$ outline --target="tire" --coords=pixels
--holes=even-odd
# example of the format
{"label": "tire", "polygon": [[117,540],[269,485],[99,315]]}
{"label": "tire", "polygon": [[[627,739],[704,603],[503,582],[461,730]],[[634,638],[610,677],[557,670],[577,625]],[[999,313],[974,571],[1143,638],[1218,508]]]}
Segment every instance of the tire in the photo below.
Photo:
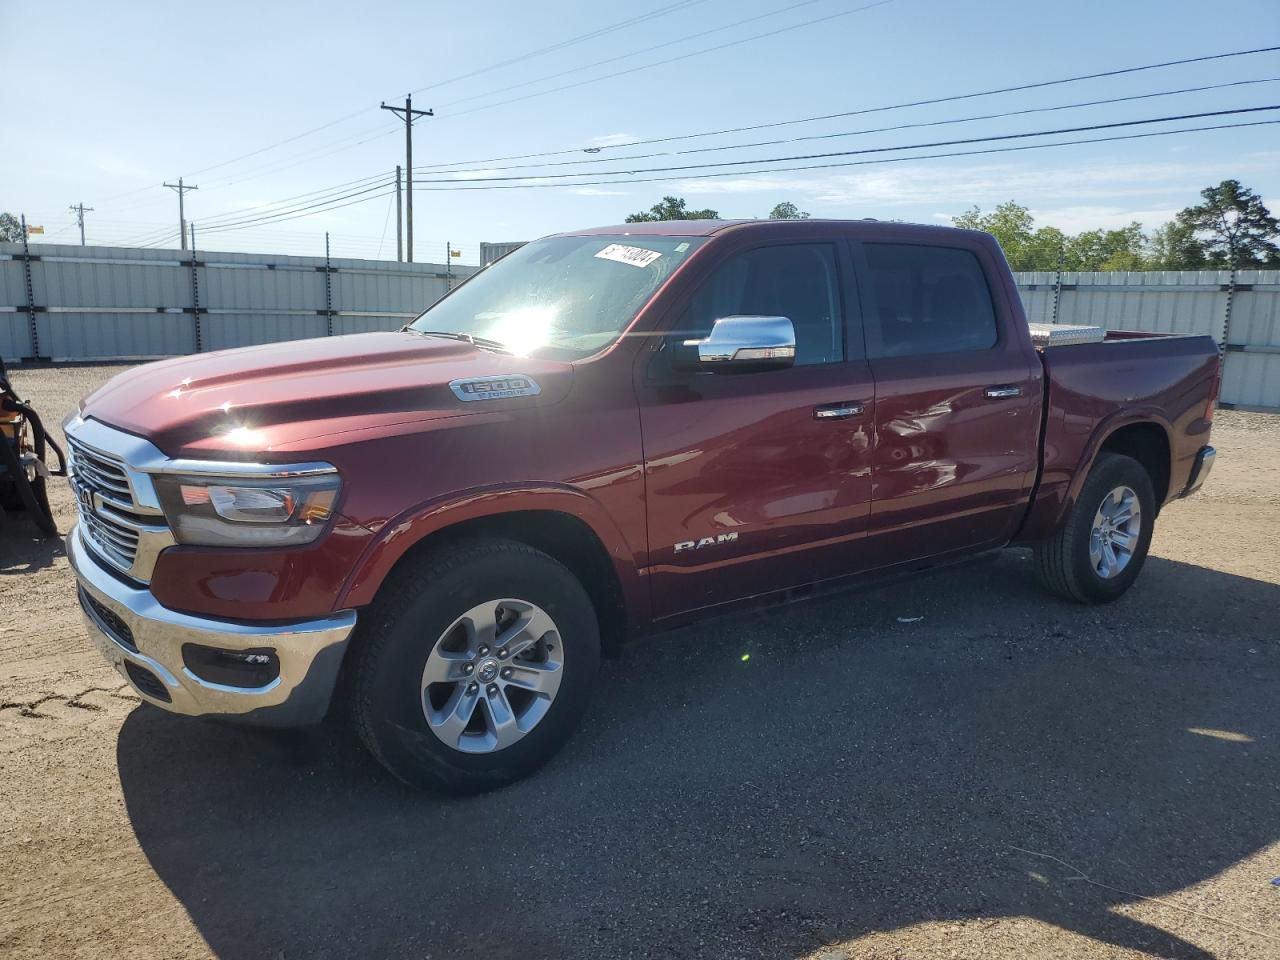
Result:
{"label": "tire", "polygon": [[[1043,584],[1051,591],[1067,599],[1082,603],[1106,603],[1116,600],[1130,588],[1140,572],[1148,553],[1157,507],[1149,474],[1139,462],[1125,455],[1104,452],[1098,456],[1073,506],[1057,533],[1034,547],[1037,572]],[[1121,567],[1107,575],[1098,566],[1097,542],[1093,538],[1095,521],[1107,506],[1118,516],[1124,516],[1116,504],[1128,494],[1116,495],[1121,490],[1131,491],[1139,509],[1132,547]],[[1111,557],[1121,557],[1121,548],[1113,546]],[[1113,536],[1123,535],[1124,531],[1116,527]],[[1101,563],[1107,565],[1105,547]],[[1096,551],[1091,556],[1091,541]]]}
{"label": "tire", "polygon": [[[565,744],[579,724],[595,684],[601,658],[597,615],[585,590],[569,570],[545,553],[510,540],[478,539],[458,542],[423,556],[393,574],[359,624],[349,702],[357,730],[368,749],[392,774],[411,785],[453,794],[474,793],[501,787],[534,772]],[[531,693],[522,686],[525,676],[551,692]],[[427,684],[446,670],[448,681]],[[453,680],[455,672],[469,668],[468,676]],[[485,611],[496,611],[494,623]]]}

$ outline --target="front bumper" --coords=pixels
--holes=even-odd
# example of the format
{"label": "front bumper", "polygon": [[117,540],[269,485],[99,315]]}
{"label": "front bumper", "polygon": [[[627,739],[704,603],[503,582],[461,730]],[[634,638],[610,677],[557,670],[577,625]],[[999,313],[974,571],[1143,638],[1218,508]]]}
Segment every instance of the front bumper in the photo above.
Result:
{"label": "front bumper", "polygon": [[1216,457],[1216,451],[1214,447],[1206,445],[1198,451],[1190,473],[1186,487],[1180,497],[1187,497],[1197,492],[1204,483],[1211,471]]}
{"label": "front bumper", "polygon": [[[356,621],[355,611],[347,611],[326,619],[284,624],[246,624],[191,616],[161,606],[147,589],[129,584],[105,568],[83,543],[78,524],[67,537],[66,552],[79,583],[81,607],[87,629],[105,657],[147,702],[172,712],[192,716],[221,715],[270,726],[298,726],[322,720],[331,700],[341,662]],[[245,687],[212,682],[193,673],[184,660],[183,647],[191,644],[222,651],[271,651],[278,660],[278,676],[261,686]]]}

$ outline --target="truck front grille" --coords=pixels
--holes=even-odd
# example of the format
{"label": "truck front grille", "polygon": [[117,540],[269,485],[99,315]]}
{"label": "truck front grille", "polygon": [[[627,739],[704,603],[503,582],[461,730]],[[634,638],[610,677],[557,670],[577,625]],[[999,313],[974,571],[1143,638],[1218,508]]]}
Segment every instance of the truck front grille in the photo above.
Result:
{"label": "truck front grille", "polygon": [[90,512],[80,505],[79,514],[82,527],[91,545],[100,553],[117,566],[124,570],[130,569],[136,558],[139,541],[139,533],[113,517],[108,507]]}
{"label": "truck front grille", "polygon": [[[102,562],[139,581],[148,582],[157,554],[175,541],[154,500],[150,477],[131,467],[125,457],[103,448],[118,443],[122,453],[138,442],[137,438],[94,424],[95,438],[92,446],[68,432],[70,480],[75,495],[81,536],[85,544]],[[145,492],[143,498],[150,506],[140,504],[135,482]]]}
{"label": "truck front grille", "polygon": [[122,462],[99,452],[92,450],[73,440],[69,440],[72,463],[72,472],[88,485],[119,500],[122,504],[133,505],[134,501],[127,473]]}
{"label": "truck front grille", "polygon": [[81,586],[78,591],[80,601],[83,608],[105,633],[122,646],[136,653],[137,651],[132,632],[128,625],[109,608],[97,600]]}

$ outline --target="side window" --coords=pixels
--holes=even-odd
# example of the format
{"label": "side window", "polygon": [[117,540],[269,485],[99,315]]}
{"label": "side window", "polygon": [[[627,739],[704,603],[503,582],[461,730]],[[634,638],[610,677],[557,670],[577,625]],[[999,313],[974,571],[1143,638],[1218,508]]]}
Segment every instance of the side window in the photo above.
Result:
{"label": "side window", "polygon": [[874,301],[865,319],[869,354],[874,358],[984,350],[993,347],[998,339],[996,319],[991,296],[979,261],[971,251],[953,248],[873,243],[863,245],[869,275],[861,279]]}
{"label": "side window", "polygon": [[693,338],[707,335],[718,318],[739,315],[782,316],[791,319],[796,335],[796,365],[837,362],[844,359],[843,324],[835,247],[830,244],[794,244],[760,248],[735,255],[717,268],[695,293],[677,327],[681,335]]}

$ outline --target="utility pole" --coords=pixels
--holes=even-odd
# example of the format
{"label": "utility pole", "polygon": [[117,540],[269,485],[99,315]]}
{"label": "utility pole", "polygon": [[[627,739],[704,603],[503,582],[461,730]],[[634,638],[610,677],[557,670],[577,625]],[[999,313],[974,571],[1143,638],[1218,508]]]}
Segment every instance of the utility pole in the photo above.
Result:
{"label": "utility pole", "polygon": [[401,179],[402,171],[400,165],[396,165],[396,190],[397,238],[397,262],[403,262],[403,243],[402,228],[403,224],[402,213],[402,188]]}
{"label": "utility pole", "polygon": [[179,204],[179,217],[181,250],[187,250],[186,224],[184,212],[184,195],[186,191],[198,190],[198,186],[190,185],[184,185],[183,178],[179,177],[177,184],[164,183],[163,186],[174,190],[178,194]]}
{"label": "utility pole", "polygon": [[406,153],[405,174],[406,178],[405,205],[405,218],[407,242],[407,262],[413,262],[413,205],[412,198],[413,176],[412,153],[412,123],[419,116],[434,116],[433,110],[413,110],[411,103],[411,96],[406,95],[404,108],[389,106],[383,102],[380,108],[389,111],[405,121],[406,143]]}
{"label": "utility pole", "polygon": [[78,204],[70,206],[69,210],[76,213],[80,234],[80,244],[82,247],[86,245],[84,215],[87,212],[93,212],[93,208],[88,208],[84,206],[83,201]]}

